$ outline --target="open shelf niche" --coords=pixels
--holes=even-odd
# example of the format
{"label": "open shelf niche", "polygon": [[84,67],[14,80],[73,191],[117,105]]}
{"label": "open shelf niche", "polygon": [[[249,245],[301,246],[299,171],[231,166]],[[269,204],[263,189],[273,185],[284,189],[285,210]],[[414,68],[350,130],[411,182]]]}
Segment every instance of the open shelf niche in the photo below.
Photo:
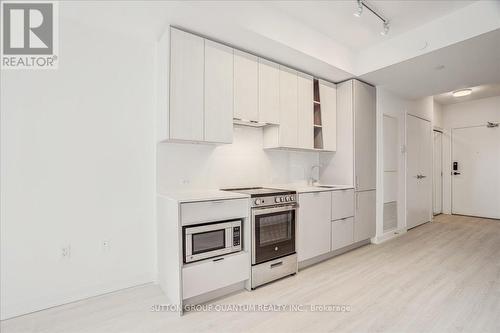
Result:
{"label": "open shelf niche", "polygon": [[321,109],[320,92],[319,87],[319,83],[318,79],[313,79],[313,87],[314,91],[313,96],[313,108],[314,116],[313,114],[314,123],[313,125],[314,129],[313,134],[314,132],[314,149],[323,149],[323,137],[322,128]]}

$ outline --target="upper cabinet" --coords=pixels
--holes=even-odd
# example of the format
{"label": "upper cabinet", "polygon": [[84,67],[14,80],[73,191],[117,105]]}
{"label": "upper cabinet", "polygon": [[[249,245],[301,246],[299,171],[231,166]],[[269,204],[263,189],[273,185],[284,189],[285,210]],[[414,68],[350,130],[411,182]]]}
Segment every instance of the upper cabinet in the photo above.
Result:
{"label": "upper cabinet", "polygon": [[213,42],[180,30],[172,28],[170,36],[170,106],[168,114],[168,124],[167,139],[172,140],[219,143],[231,143],[233,130],[232,126],[233,108],[233,49],[218,43]]}
{"label": "upper cabinet", "polygon": [[323,151],[335,151],[337,143],[336,85],[313,77],[262,58],[172,27],[169,34],[162,35],[158,44],[157,80],[158,84],[158,137],[160,141],[164,140],[186,142],[233,143],[233,124],[239,124],[260,127],[264,127],[264,148],[279,149],[278,148]]}
{"label": "upper cabinet", "polygon": [[169,126],[169,139],[182,140],[203,141],[204,135],[204,39],[200,37],[172,28],[171,34],[170,101]]}
{"label": "upper cabinet", "polygon": [[253,121],[257,122],[259,119],[258,92],[258,76],[259,72],[258,65],[258,59],[256,56],[234,49],[234,118],[241,120]]}
{"label": "upper cabinet", "polygon": [[279,130],[279,140],[280,146],[293,148],[298,146],[297,136],[298,120],[298,116],[297,112],[298,108],[297,72],[294,70],[281,66],[280,65],[279,76],[279,103],[280,101],[279,110],[280,123]]}
{"label": "upper cabinet", "polygon": [[315,126],[311,126],[314,122],[313,105],[313,77],[299,72],[298,77],[298,116],[297,147],[304,149],[314,149],[314,135],[313,130]]}
{"label": "upper cabinet", "polygon": [[233,113],[233,49],[224,45],[207,40],[205,40],[205,93],[204,91],[205,106],[204,125],[205,141],[213,142],[232,143],[233,131],[232,123]]}
{"label": "upper cabinet", "polygon": [[319,81],[320,102],[322,125],[323,145],[322,149],[329,151],[336,151],[337,142],[336,141],[337,118],[336,111],[336,86],[331,83],[323,81]]}
{"label": "upper cabinet", "polygon": [[279,124],[279,108],[280,102],[279,98],[280,76],[279,65],[261,58],[259,58],[258,71],[258,82],[259,122],[270,124]]}

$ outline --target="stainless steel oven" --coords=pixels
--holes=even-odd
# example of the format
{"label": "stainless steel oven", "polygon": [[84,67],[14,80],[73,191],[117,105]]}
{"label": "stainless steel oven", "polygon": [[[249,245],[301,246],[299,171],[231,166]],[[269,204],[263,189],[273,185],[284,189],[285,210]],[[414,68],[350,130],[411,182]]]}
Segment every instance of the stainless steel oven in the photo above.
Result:
{"label": "stainless steel oven", "polygon": [[188,263],[231,253],[241,251],[242,247],[242,219],[237,220],[225,221],[188,226],[183,227],[183,231],[184,263]]}
{"label": "stainless steel oven", "polygon": [[295,230],[296,214],[297,204],[282,205],[263,208],[254,208],[252,211],[252,228],[253,232],[252,243],[252,264],[254,265],[295,253]]}

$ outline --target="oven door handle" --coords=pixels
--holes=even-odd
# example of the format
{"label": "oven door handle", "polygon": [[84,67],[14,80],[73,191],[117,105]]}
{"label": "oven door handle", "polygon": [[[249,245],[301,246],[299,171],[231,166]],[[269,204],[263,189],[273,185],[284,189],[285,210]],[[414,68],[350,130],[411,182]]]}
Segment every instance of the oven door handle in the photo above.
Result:
{"label": "oven door handle", "polygon": [[253,213],[254,216],[256,216],[273,213],[280,212],[284,212],[296,210],[298,207],[297,203],[292,205],[289,205],[277,207],[267,208],[255,209]]}

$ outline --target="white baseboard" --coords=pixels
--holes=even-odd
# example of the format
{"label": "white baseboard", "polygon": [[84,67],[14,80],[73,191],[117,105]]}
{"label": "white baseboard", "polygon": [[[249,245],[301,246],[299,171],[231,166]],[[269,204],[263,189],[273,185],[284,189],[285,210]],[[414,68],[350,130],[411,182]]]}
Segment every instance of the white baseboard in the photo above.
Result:
{"label": "white baseboard", "polygon": [[387,241],[395,238],[398,237],[407,232],[407,229],[395,229],[397,230],[392,230],[387,232],[380,236],[372,238],[371,241],[372,243],[376,244],[380,244]]}

